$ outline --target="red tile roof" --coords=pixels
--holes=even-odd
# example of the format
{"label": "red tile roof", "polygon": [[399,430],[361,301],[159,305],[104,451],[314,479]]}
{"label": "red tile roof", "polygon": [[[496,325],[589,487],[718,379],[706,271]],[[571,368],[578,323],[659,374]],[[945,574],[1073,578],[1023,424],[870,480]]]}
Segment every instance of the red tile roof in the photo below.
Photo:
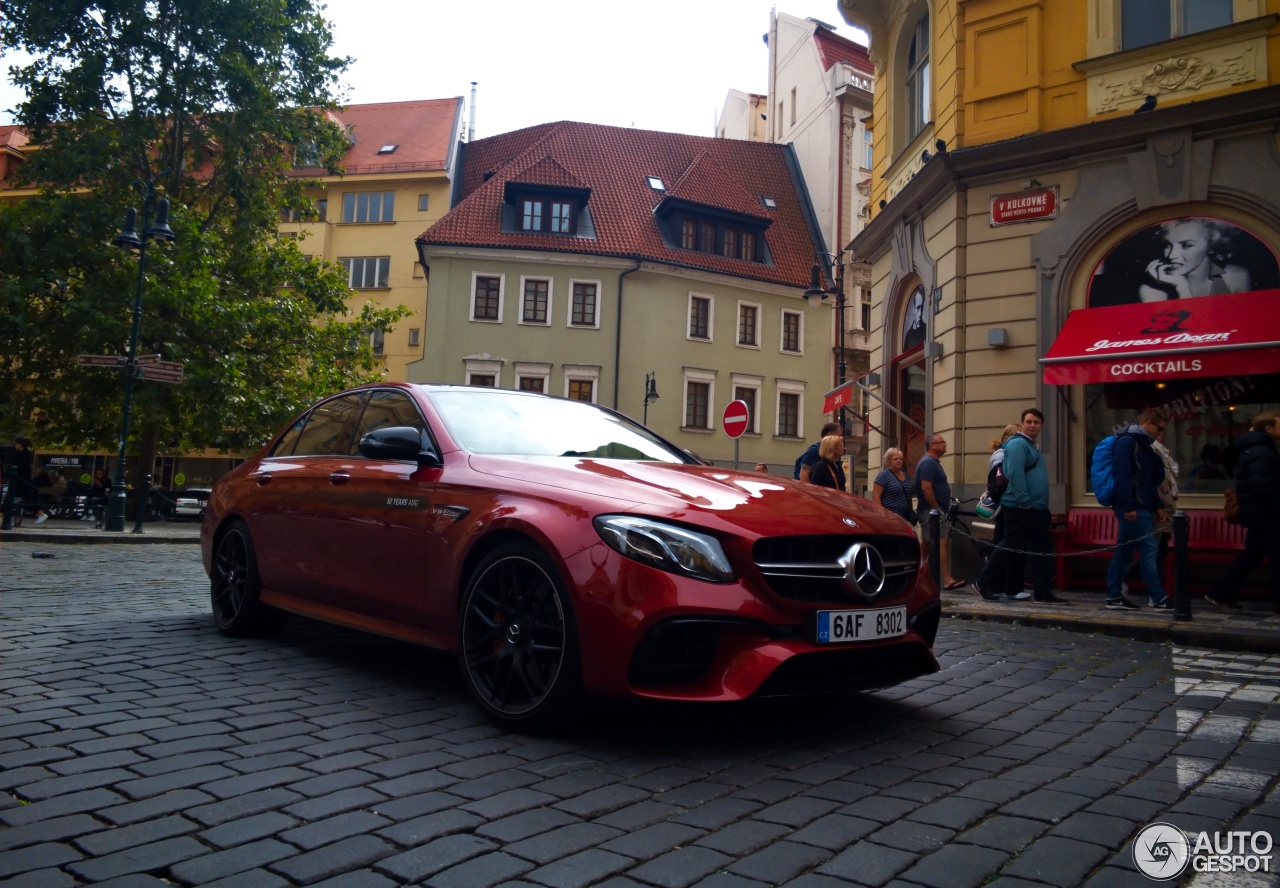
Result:
{"label": "red tile roof", "polygon": [[[463,98],[454,98],[352,105],[326,115],[346,129],[356,142],[344,156],[343,166],[347,175],[445,170],[459,132]],[[393,153],[379,154],[380,148],[390,145],[398,146]]]}
{"label": "red tile roof", "polygon": [[29,141],[24,128],[18,125],[0,125],[0,147],[18,149],[26,145]]}
{"label": "red tile roof", "polygon": [[[696,268],[789,286],[807,287],[817,245],[807,222],[807,199],[790,172],[786,146],[571,122],[555,122],[472,142],[465,147],[462,159],[460,202],[418,239],[424,245],[460,245],[627,257]],[[523,182],[549,158],[592,192],[589,203],[596,239],[500,230],[505,182]],[[775,264],[765,264],[666,246],[661,236],[653,209],[677,189],[679,198],[772,221],[764,235]],[[647,184],[650,176],[659,177],[670,191],[656,191]],[[765,209],[761,197],[773,197],[777,208]]]}
{"label": "red tile roof", "polygon": [[867,47],[845,38],[825,28],[819,27],[815,30],[814,39],[823,62],[823,70],[828,70],[838,63],[848,64],[858,70],[870,75],[875,75],[874,66],[869,57]]}

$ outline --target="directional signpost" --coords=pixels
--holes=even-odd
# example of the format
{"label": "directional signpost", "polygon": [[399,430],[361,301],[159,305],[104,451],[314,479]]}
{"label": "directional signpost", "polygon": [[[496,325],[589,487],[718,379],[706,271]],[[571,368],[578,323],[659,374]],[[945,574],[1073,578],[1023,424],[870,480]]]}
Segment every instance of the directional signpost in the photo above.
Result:
{"label": "directional signpost", "polygon": [[[184,365],[180,362],[162,361],[159,354],[137,355],[134,361],[136,378],[169,383],[182,383],[184,379]],[[83,366],[113,368],[127,366],[129,362],[127,357],[119,355],[78,355],[76,359],[77,364]]]}
{"label": "directional signpost", "polygon": [[739,454],[740,438],[745,432],[749,424],[749,409],[747,403],[741,400],[734,400],[727,405],[722,416],[722,425],[726,434],[735,441],[735,453],[734,468],[739,469]]}
{"label": "directional signpost", "polygon": [[96,367],[120,367],[124,366],[128,363],[128,359],[124,356],[112,355],[91,355],[83,354],[77,356],[76,361],[78,365]]}
{"label": "directional signpost", "polygon": [[184,374],[183,365],[179,362],[157,362],[149,364],[142,364],[137,367],[137,378],[170,383],[180,383],[184,381]]}

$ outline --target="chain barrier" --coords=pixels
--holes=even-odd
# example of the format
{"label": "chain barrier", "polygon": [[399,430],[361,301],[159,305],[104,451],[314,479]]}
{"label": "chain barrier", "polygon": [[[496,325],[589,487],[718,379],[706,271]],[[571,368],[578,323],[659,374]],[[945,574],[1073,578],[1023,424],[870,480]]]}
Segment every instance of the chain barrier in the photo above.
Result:
{"label": "chain barrier", "polygon": [[[1040,552],[1019,550],[1008,547],[1003,544],[980,539],[972,534],[968,524],[960,519],[961,514],[982,517],[973,513],[963,512],[959,508],[960,504],[974,500],[956,500],[942,519],[956,532],[972,541],[980,550],[989,549],[993,553],[997,550],[1026,556],[1056,558],[1061,557],[1067,558],[1092,556],[1100,553],[1113,552],[1120,548],[1120,544],[1068,552]],[[1158,540],[1161,530],[1154,530],[1149,534],[1129,540],[1125,545],[1132,545],[1140,541],[1153,538]]]}

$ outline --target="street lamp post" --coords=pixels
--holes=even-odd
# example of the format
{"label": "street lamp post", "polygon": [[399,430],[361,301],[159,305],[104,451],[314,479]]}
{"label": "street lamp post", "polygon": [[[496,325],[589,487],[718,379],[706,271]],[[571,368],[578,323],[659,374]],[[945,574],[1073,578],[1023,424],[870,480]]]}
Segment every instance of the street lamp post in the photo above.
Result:
{"label": "street lamp post", "polygon": [[659,399],[659,395],[656,389],[655,372],[646,373],[646,383],[643,407],[643,424],[647,427],[647,410],[650,402],[655,401]]}
{"label": "street lamp post", "polygon": [[[834,260],[833,279],[834,289],[830,290],[824,289],[822,270],[818,263],[814,263],[811,268],[811,282],[804,295],[811,307],[818,307],[829,296],[834,296],[835,302],[836,321],[838,326],[837,344],[838,354],[838,386],[842,386],[846,381],[847,367],[845,345],[845,321],[846,299],[844,288],[844,250],[836,254],[818,254]],[[845,408],[842,404],[839,410],[839,421],[844,435],[848,433],[845,416]]]}
{"label": "street lamp post", "polygon": [[[125,384],[116,482],[112,486],[104,526],[107,531],[120,532],[124,531],[127,496],[126,483],[126,451],[132,407],[133,387],[137,369],[136,358],[139,338],[146,263],[146,247],[148,238],[162,243],[174,241],[174,235],[167,222],[169,209],[168,198],[155,199],[155,182],[148,181],[143,184],[144,190],[143,215],[141,232],[135,227],[137,218],[136,208],[130,207],[126,212],[125,227],[111,243],[115,246],[129,250],[137,250],[139,254],[138,276],[132,312],[132,320],[128,356],[124,370]],[[133,533],[142,533],[144,505],[140,502]],[[150,224],[153,206],[156,212],[155,224]]]}

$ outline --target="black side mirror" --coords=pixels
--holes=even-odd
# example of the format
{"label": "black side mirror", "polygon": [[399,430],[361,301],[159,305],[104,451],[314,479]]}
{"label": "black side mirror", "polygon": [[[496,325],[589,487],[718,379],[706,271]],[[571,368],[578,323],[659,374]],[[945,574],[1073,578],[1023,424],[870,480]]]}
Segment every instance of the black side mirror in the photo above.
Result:
{"label": "black side mirror", "polygon": [[359,441],[359,451],[362,456],[372,459],[416,461],[420,466],[440,467],[442,462],[429,438],[418,429],[413,427],[386,427],[369,432]]}

